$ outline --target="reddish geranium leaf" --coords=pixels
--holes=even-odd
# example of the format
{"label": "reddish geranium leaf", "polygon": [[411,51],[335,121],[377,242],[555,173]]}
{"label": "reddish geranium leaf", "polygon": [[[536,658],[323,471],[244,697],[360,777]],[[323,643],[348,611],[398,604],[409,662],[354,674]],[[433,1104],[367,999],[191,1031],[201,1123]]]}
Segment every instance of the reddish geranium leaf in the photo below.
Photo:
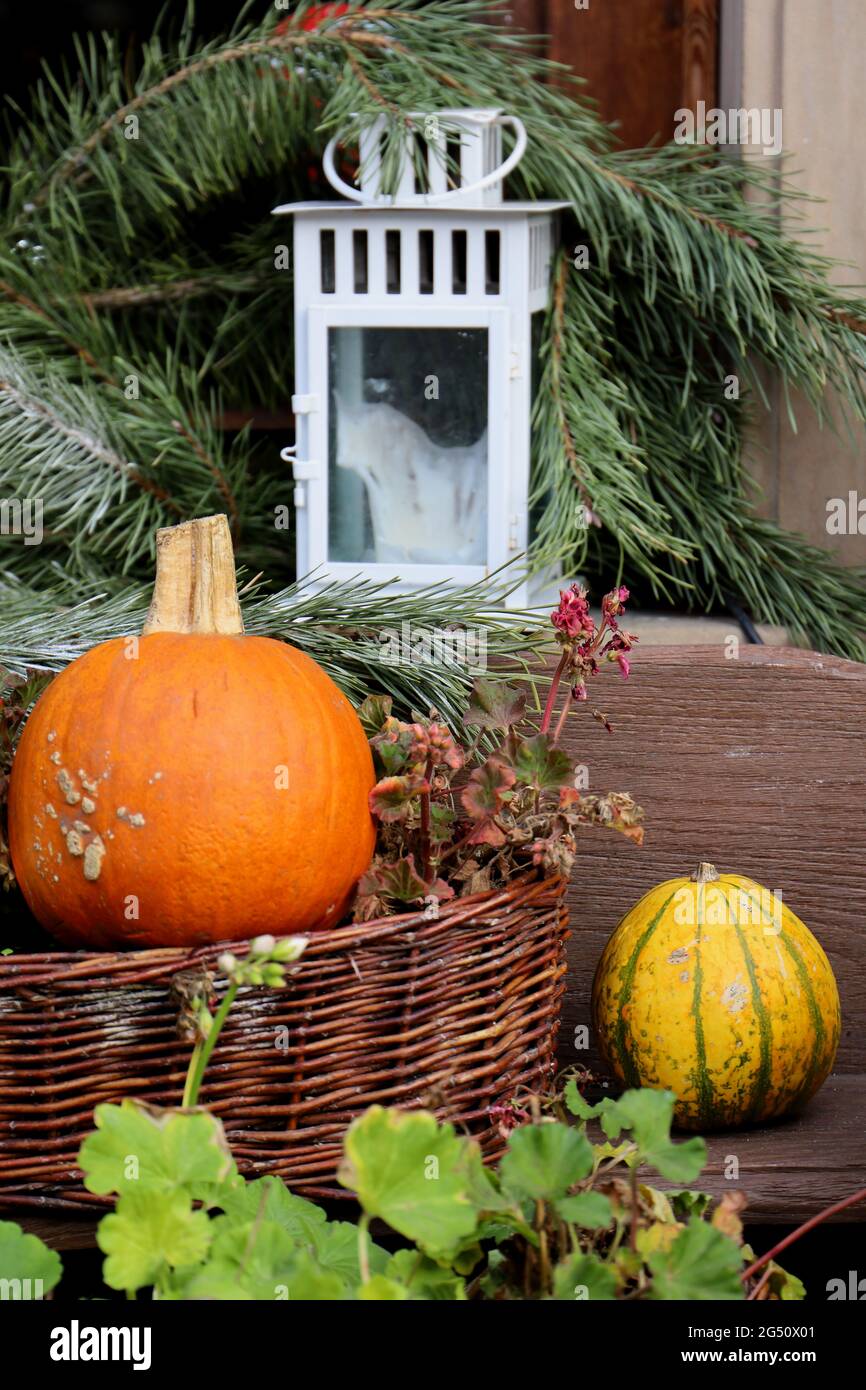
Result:
{"label": "reddish geranium leaf", "polygon": [[364,875],[359,883],[354,902],[353,919],[356,923],[368,922],[386,914],[386,903],[376,890],[377,886],[373,880],[373,875],[368,873]]}
{"label": "reddish geranium leaf", "polygon": [[446,900],[454,897],[455,891],[450,885],[441,878],[438,878],[428,887],[426,896],[434,896],[440,900]]}
{"label": "reddish geranium leaf", "polygon": [[488,758],[483,765],[473,771],[461,795],[462,805],[472,820],[492,819],[501,809],[515,781],[515,773],[510,766],[494,755]]}
{"label": "reddish geranium leaf", "polygon": [[429,785],[423,778],[415,776],[397,776],[385,778],[378,782],[369,795],[370,811],[383,822],[396,822],[407,818],[411,810],[412,800],[420,794],[429,792]]}
{"label": "reddish geranium leaf", "polygon": [[466,844],[487,845],[498,848],[506,843],[507,836],[493,818],[486,818],[477,822],[471,832],[466,838]]}
{"label": "reddish geranium leaf", "polygon": [[409,905],[426,901],[432,897],[442,901],[454,896],[454,889],[441,879],[437,879],[431,884],[426,883],[417,871],[413,854],[391,862],[375,861],[373,866],[363,875],[359,883],[354,908],[354,921],[368,921],[375,917],[385,915],[394,904]]}
{"label": "reddish geranium leaf", "polygon": [[505,731],[524,720],[526,707],[526,693],[501,682],[480,678],[473,686],[468,707],[464,716],[466,726]]}
{"label": "reddish geranium leaf", "polygon": [[371,695],[366,698],[358,709],[358,717],[369,739],[379,733],[391,715],[393,703],[392,697],[385,695]]}
{"label": "reddish geranium leaf", "polygon": [[414,858],[411,854],[395,862],[382,864],[378,870],[379,890],[383,896],[405,903],[410,903],[423,900],[432,890],[417,872],[414,862]]}
{"label": "reddish geranium leaf", "polygon": [[516,750],[513,761],[514,771],[518,781],[539,792],[551,789],[558,789],[573,781],[573,764],[563,751],[554,747],[548,735],[539,734],[529,739],[521,741]]}

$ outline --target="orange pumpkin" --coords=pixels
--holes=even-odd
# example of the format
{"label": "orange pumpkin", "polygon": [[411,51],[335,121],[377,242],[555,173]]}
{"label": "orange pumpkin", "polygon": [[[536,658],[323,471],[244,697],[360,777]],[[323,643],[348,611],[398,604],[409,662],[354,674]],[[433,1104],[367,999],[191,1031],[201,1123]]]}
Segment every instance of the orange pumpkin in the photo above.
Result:
{"label": "orange pumpkin", "polygon": [[280,641],[243,634],[227,518],[217,515],[158,532],[157,575],[151,608],[141,638],[117,638],[91,649],[55,679],[38,702],[23,732],[13,767],[9,796],[9,841],[15,873],[34,916],[60,941],[89,947],[184,945],[333,926],[342,916],[354,884],[369,864],[375,839],[367,798],[375,781],[371,753],[356,713],[336,685],[307,655]]}

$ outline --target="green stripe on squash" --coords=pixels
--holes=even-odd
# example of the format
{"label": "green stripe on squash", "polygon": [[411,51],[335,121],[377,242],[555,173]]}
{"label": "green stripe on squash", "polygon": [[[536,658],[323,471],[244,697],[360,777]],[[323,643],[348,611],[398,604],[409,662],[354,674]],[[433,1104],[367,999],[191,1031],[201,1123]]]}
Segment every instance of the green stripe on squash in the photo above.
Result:
{"label": "green stripe on squash", "polygon": [[624,1007],[630,1002],[633,983],[640,954],[653,935],[673,897],[673,892],[662,905],[635,945],[622,976],[623,983],[617,1001],[617,1012],[618,1018],[615,1035],[615,1044],[625,1075],[626,1084],[631,1087],[639,1087],[641,1083],[639,1072],[628,1048],[629,1032],[623,1012]]}

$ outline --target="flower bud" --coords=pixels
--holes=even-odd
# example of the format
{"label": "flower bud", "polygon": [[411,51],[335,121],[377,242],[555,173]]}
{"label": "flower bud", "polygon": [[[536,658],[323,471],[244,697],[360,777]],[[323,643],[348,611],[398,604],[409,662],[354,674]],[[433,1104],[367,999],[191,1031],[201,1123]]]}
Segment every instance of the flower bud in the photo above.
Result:
{"label": "flower bud", "polygon": [[276,943],[274,935],[266,934],[255,938],[251,941],[250,948],[250,953],[260,957],[270,956],[274,949]]}
{"label": "flower bud", "polygon": [[300,957],[308,944],[307,938],[296,936],[279,938],[270,954],[274,961],[284,963],[294,961]]}

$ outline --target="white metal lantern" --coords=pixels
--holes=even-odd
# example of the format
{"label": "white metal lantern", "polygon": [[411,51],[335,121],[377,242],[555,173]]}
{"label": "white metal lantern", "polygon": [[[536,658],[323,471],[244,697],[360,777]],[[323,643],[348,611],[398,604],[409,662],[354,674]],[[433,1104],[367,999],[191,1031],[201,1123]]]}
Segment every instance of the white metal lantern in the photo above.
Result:
{"label": "white metal lantern", "polygon": [[[399,590],[440,580],[462,584],[482,578],[528,546],[530,425],[539,329],[548,303],[556,212],[567,204],[503,201],[502,181],[524,154],[527,134],[519,120],[494,110],[466,110],[417,116],[403,147],[398,190],[393,198],[380,192],[383,119],[366,126],[360,139],[360,187],[347,185],[335,171],[333,140],[322,161],[327,177],[346,200],[289,204],[274,211],[294,216],[296,443],[282,453],[294,465],[298,575],[316,570],[321,578],[363,575],[388,581],[399,575]],[[502,125],[511,125],[517,137],[511,155],[502,163]],[[459,185],[448,186],[448,160],[460,169]],[[508,600],[517,607],[528,602],[525,587]]]}

